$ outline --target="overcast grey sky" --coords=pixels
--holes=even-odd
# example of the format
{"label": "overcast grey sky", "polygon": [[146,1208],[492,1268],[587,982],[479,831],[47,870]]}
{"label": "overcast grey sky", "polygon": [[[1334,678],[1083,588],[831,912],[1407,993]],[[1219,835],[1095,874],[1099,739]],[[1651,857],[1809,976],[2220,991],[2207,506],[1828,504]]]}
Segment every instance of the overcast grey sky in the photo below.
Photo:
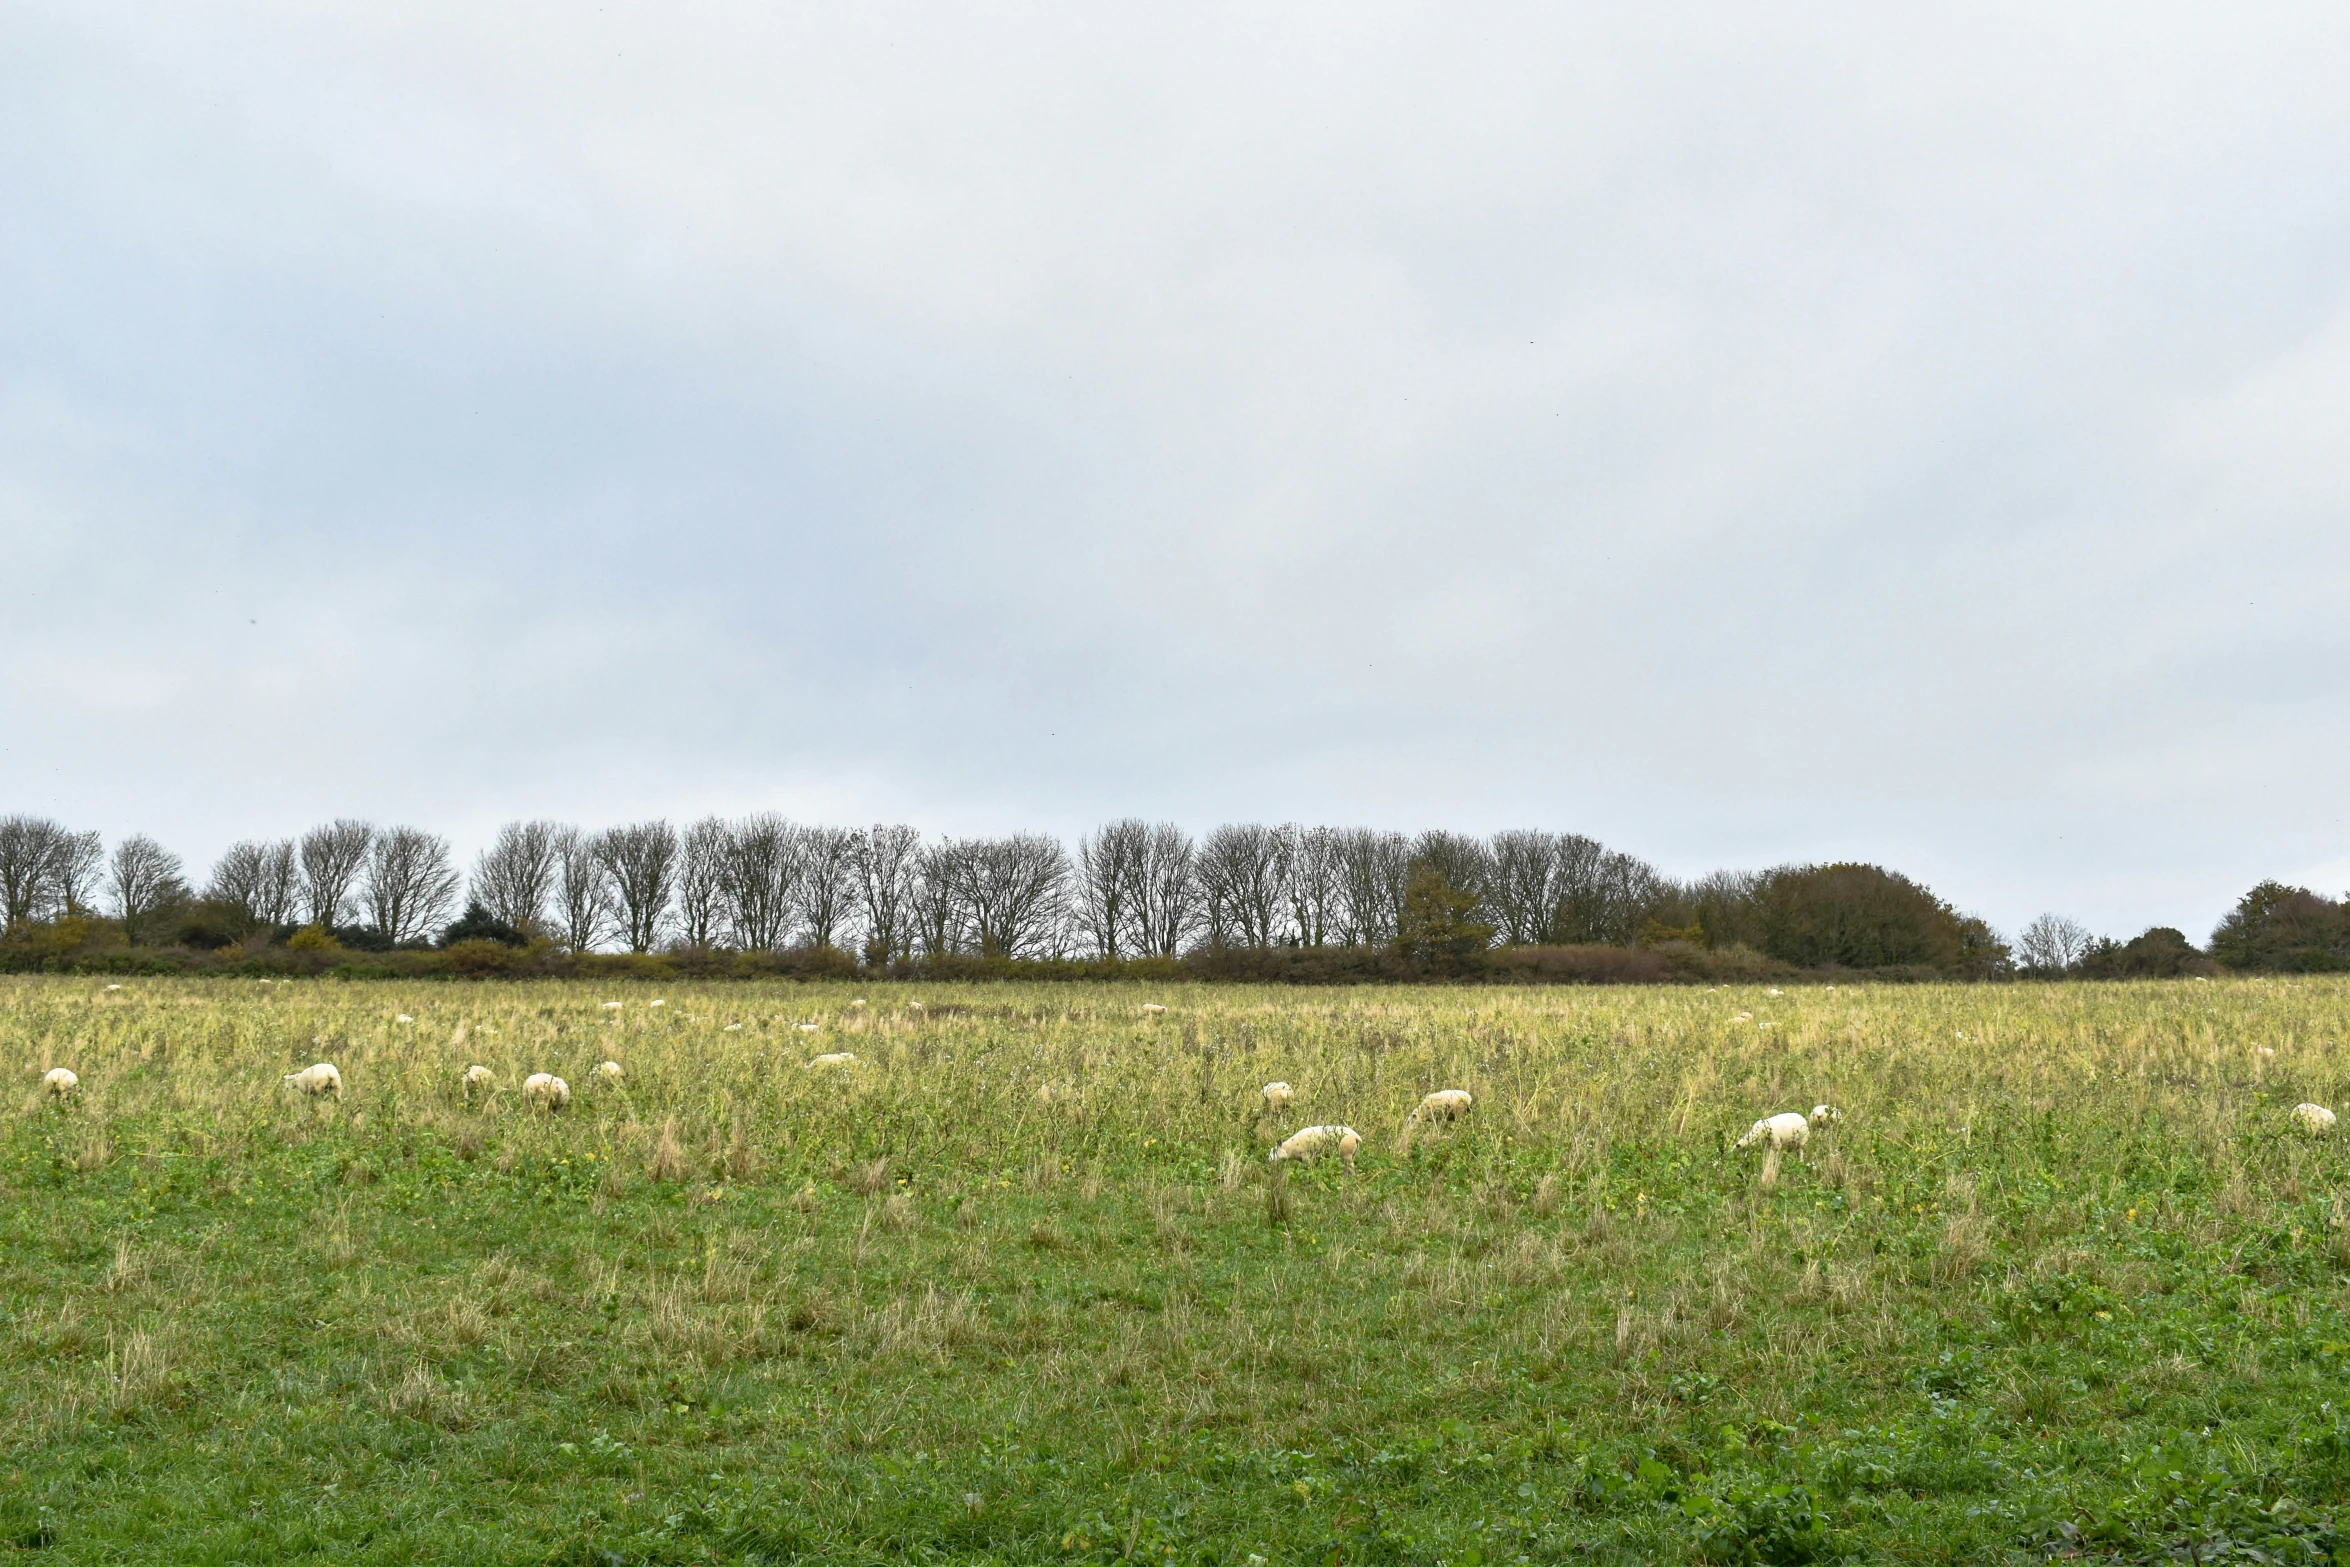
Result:
{"label": "overcast grey sky", "polygon": [[469,853],[502,819],[780,810],[817,820],[1076,832],[1108,816],[1578,829],[1679,872],[1851,856],[1900,867],[2009,930],[2051,907],[2123,936],[2159,920],[2197,937],[2262,875],[2350,888],[2350,7],[2302,5],[895,5],[14,4],[0,17],[0,807],[161,837],[201,869],[226,842],[348,813],[437,827]]}

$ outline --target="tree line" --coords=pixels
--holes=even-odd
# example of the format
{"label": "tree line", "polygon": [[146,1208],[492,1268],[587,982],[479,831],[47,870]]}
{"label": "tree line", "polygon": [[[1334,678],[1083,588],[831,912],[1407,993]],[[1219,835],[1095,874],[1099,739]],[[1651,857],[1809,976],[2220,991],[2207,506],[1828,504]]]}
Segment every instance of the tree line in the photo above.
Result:
{"label": "tree line", "polygon": [[1171,823],[1118,820],[1068,845],[1044,833],[928,840],[907,824],[847,830],[762,814],[675,826],[660,819],[593,831],[549,821],[510,822],[461,874],[447,839],[418,828],[339,819],[292,838],[234,843],[198,886],[178,858],[146,835],[126,837],[107,855],[98,836],[27,815],[0,819],[0,907],[8,929],[93,914],[117,922],[127,943],[217,944],[311,931],[366,950],[456,939],[545,940],[576,950],[837,948],[877,963],[927,956],[1175,956],[1198,947],[1387,946],[1402,932],[1412,878],[1431,875],[1475,895],[1474,915],[1491,914],[1492,938],[1508,944],[1629,944],[1669,883],[1647,864],[1570,833],[1506,832],[1488,838],[1290,825],[1223,825],[1199,838]]}
{"label": "tree line", "polygon": [[2350,914],[2308,891],[2265,882],[2224,922],[2207,955],[2173,930],[2103,941],[2063,916],[2042,915],[2013,942],[1901,874],[1862,864],[1790,866],[1677,881],[1640,859],[1578,834],[1526,829],[1481,836],[1285,824],[1225,824],[1199,836],[1169,822],[1116,820],[1067,844],[1048,834],[929,839],[907,824],[848,829],[757,814],[677,826],[659,819],[594,830],[544,820],[508,823],[463,871],[447,839],[423,829],[338,818],[295,837],[234,843],[197,883],[178,857],[142,833],[106,848],[98,835],[25,814],[0,819],[0,926],[10,938],[67,927],[132,948],[308,947],[379,951],[484,942],[594,953],[828,951],[876,968],[938,960],[1156,959],[1205,952],[1344,949],[1401,952],[1418,971],[1461,970],[1505,949],[1639,948],[1751,954],[1789,967],[2086,977],[2196,972],[2197,967],[2350,967]]}

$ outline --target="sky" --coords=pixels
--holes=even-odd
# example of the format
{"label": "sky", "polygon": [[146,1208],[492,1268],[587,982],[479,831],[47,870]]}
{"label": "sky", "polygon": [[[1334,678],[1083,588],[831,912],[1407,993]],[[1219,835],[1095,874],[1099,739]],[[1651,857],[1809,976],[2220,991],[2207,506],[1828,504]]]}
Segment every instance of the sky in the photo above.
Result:
{"label": "sky", "polygon": [[164,840],[200,873],[226,844],[348,814],[433,827],[469,857],[505,819],[621,820],[774,810],[813,821],[1075,834],[1113,816],[1583,832],[1679,875],[1837,858],[1889,864],[2009,931],[2049,909],[2120,936],[2162,922],[2198,938],[2261,877],[2350,890],[2350,10],[2335,4],[1603,5],[268,4],[13,0],[0,32],[0,808]]}

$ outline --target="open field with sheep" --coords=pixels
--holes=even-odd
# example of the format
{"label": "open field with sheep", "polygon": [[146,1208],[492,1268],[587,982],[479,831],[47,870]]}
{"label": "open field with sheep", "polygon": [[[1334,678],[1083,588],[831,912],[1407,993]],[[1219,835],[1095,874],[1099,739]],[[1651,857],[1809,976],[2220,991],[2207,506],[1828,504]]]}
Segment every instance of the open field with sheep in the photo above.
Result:
{"label": "open field with sheep", "polygon": [[[2065,986],[1137,991],[1130,987],[579,986],[0,979],[0,1054],[17,1084],[0,1127],[0,1544],[77,1562],[1377,1562],[2201,1559],[2331,1560],[2350,1525],[2350,1146],[2293,1108],[2350,1101],[2350,982],[2316,979]],[[1318,1158],[1268,1162],[1282,1138],[1326,1124],[1358,1133],[1351,1173],[1332,1133]],[[1787,1111],[1803,1133],[1736,1147],[1760,1118]],[[1471,1100],[1441,1105],[1403,1139],[1413,1107],[1448,1088]]]}

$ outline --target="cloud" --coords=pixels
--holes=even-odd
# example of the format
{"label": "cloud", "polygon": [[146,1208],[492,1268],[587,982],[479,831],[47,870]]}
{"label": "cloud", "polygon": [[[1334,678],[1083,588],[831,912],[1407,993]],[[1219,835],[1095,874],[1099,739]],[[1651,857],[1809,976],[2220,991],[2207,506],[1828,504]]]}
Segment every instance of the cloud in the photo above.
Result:
{"label": "cloud", "polygon": [[2314,874],[2350,854],[2338,806],[2343,474],[2346,21],[2329,8],[1813,8],[1245,8],[109,7],[24,6],[0,85],[0,177],[18,217],[0,236],[0,533],[22,573],[0,633],[11,802],[210,852],[231,837],[352,810],[482,835],[503,816],[753,809],[1073,830],[1113,813],[1575,827],[1688,871],[1827,854],[1885,859],[2010,925],[2057,906],[2119,930],[2158,917],[2198,932],[2255,876]]}

